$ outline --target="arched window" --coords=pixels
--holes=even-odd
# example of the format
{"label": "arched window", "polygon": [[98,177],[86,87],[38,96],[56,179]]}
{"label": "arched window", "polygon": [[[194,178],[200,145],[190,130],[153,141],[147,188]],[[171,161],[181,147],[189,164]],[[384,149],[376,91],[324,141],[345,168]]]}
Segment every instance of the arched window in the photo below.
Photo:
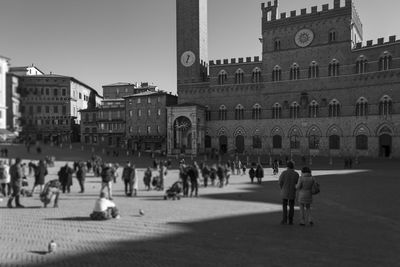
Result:
{"label": "arched window", "polygon": [[259,104],[255,104],[253,107],[252,112],[252,119],[255,120],[259,120],[261,117],[261,106]]}
{"label": "arched window", "polygon": [[310,118],[314,118],[318,117],[319,111],[319,104],[314,100],[310,103],[309,108],[309,116]]}
{"label": "arched window", "polygon": [[240,104],[238,104],[235,109],[235,119],[238,120],[243,120],[244,118],[244,109],[242,105]]}
{"label": "arched window", "polygon": [[292,133],[292,135],[290,137],[290,148],[293,149],[300,149],[300,136],[296,133]]}
{"label": "arched window", "polygon": [[317,62],[313,61],[312,61],[309,67],[309,78],[318,78],[319,76],[319,68]]}
{"label": "arched window", "polygon": [[281,117],[282,111],[282,107],[279,103],[275,103],[273,107],[272,108],[272,118],[275,119],[280,119]]}
{"label": "arched window", "polygon": [[274,135],[273,138],[273,149],[281,149],[282,147],[282,136],[278,135]]}
{"label": "arched window", "polygon": [[205,110],[205,117],[206,121],[210,121],[211,119],[211,111],[208,105],[207,107],[206,105]]}
{"label": "arched window", "polygon": [[223,105],[221,105],[219,109],[219,120],[227,120],[227,110],[225,106]]}
{"label": "arched window", "polygon": [[390,116],[392,113],[392,99],[388,96],[386,95],[381,98],[379,106],[379,114],[382,116]]}
{"label": "arched window", "polygon": [[340,116],[340,104],[338,100],[334,99],[329,103],[329,117],[335,117],[335,118]]}
{"label": "arched window", "polygon": [[339,150],[340,148],[340,136],[336,135],[333,135],[329,136],[329,149],[334,150]]}
{"label": "arched window", "polygon": [[311,134],[308,139],[309,139],[309,149],[319,149],[320,140],[320,136],[315,134]]}
{"label": "arched window", "polygon": [[366,60],[365,56],[361,55],[357,60],[356,65],[356,73],[358,74],[362,74],[367,72],[367,58]]}
{"label": "arched window", "polygon": [[238,69],[235,73],[235,84],[239,84],[243,83],[244,79],[244,73],[242,69]]}
{"label": "arched window", "polygon": [[368,136],[364,135],[357,135],[356,138],[356,149],[359,150],[368,150]]}
{"label": "arched window", "polygon": [[276,40],[275,38],[274,45],[274,49],[275,51],[279,51],[281,48],[281,42],[279,38],[277,38]]}
{"label": "arched window", "polygon": [[282,75],[281,67],[277,65],[277,67],[276,65],[273,69],[272,76],[272,81],[281,81],[281,73]]}
{"label": "arched window", "polygon": [[329,63],[328,72],[328,76],[332,76],[334,77],[339,76],[339,62],[335,59],[334,59]]}
{"label": "arched window", "polygon": [[381,71],[385,71],[390,69],[391,67],[392,57],[390,53],[386,51],[385,51],[381,57],[380,56],[379,63],[379,70]]}
{"label": "arched window", "polygon": [[255,135],[254,137],[253,135],[253,148],[256,149],[261,149],[262,147],[262,140],[260,136],[259,135]]}
{"label": "arched window", "polygon": [[253,70],[252,75],[252,81],[253,83],[257,83],[261,82],[261,70],[257,67]]}
{"label": "arched window", "polygon": [[297,102],[293,102],[290,107],[290,118],[295,119],[297,119],[299,116],[300,107],[298,103]]}
{"label": "arched window", "polygon": [[338,39],[338,35],[336,30],[331,30],[329,33],[329,42],[334,42]]}
{"label": "arched window", "polygon": [[363,97],[360,97],[356,104],[356,116],[358,117],[367,116],[368,114],[368,104],[367,100]]}
{"label": "arched window", "polygon": [[211,136],[207,135],[205,135],[205,148],[210,148],[212,147]]}
{"label": "arched window", "polygon": [[290,69],[290,80],[298,80],[300,77],[300,69],[298,64],[297,63],[293,63]]}
{"label": "arched window", "polygon": [[218,84],[221,85],[225,84],[227,80],[227,72],[225,70],[221,70],[218,75]]}

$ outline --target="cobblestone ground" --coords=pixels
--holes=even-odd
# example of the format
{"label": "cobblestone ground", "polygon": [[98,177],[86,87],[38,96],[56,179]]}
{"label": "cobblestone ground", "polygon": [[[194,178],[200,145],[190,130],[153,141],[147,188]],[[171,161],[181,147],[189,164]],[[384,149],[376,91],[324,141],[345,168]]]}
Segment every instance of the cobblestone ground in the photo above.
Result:
{"label": "cobblestone ground", "polygon": [[[59,208],[43,208],[36,192],[32,198],[22,198],[25,209],[6,209],[6,198],[0,204],[0,266],[235,266],[398,266],[400,246],[400,233],[399,214],[400,198],[398,194],[400,179],[397,174],[397,167],[395,162],[374,170],[330,171],[314,171],[322,186],[322,193],[316,197],[313,211],[316,225],[312,227],[280,226],[280,200],[276,179],[266,170],[267,176],[262,185],[250,184],[246,176],[233,175],[230,186],[223,188],[200,188],[200,197],[164,201],[162,192],[152,191],[143,191],[143,183],[137,199],[124,197],[122,180],[113,185],[114,199],[122,214],[121,219],[99,222],[89,221],[88,216],[100,191],[100,179],[89,175],[86,182],[87,193],[79,194],[79,187],[75,178],[71,193],[62,195],[60,199]],[[46,253],[49,240],[54,240],[58,245],[57,252],[50,254]],[[170,170],[166,181],[167,187],[177,180],[177,171]],[[50,169],[50,174],[46,180],[52,179],[63,162],[57,162],[56,167]],[[139,209],[144,209],[145,216],[139,216]],[[139,169],[139,177],[143,177],[143,170]],[[33,178],[28,178],[31,186]]]}

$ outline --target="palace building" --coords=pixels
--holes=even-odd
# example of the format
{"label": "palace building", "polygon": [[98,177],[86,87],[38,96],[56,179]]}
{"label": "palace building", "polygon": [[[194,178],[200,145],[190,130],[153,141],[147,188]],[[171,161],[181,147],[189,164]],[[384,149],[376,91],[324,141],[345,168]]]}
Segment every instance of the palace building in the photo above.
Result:
{"label": "palace building", "polygon": [[261,4],[262,38],[262,56],[208,61],[207,32],[207,0],[177,0],[177,63],[178,105],[168,108],[168,154],[177,154],[183,151],[194,155],[214,149],[223,152],[232,152],[252,154],[343,156],[400,157],[400,41],[394,36],[363,42],[363,27],[352,0],[334,0],[333,6],[325,5],[288,13],[278,13],[278,1]]}

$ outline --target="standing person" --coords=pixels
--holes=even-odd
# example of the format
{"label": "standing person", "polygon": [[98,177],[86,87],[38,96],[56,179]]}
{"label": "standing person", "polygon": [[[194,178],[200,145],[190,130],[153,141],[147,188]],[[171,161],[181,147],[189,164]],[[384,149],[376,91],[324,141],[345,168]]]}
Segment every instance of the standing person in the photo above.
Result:
{"label": "standing person", "polygon": [[[132,170],[131,177],[133,185],[133,196],[136,197],[137,195],[137,194],[139,187],[137,172],[135,166],[136,165],[132,165]],[[131,194],[132,196],[132,192],[131,190]]]}
{"label": "standing person", "polygon": [[214,186],[215,186],[215,181],[217,174],[216,176],[217,170],[217,168],[215,164],[214,163],[211,167],[210,171],[210,175],[211,185]]}
{"label": "standing person", "polygon": [[58,173],[59,180],[61,184],[62,190],[63,193],[68,192],[66,193],[70,193],[70,188],[72,185],[72,179],[73,169],[70,167],[69,166],[67,162],[63,167],[61,167]]}
{"label": "standing person", "polygon": [[81,191],[78,193],[84,193],[85,191],[85,181],[87,170],[85,162],[80,162],[77,166],[76,177],[79,183]]}
{"label": "standing person", "polygon": [[160,185],[160,190],[164,190],[164,181],[165,177],[167,174],[167,168],[163,162],[161,160],[160,163],[159,171]]}
{"label": "standing person", "polygon": [[[230,184],[229,183],[230,178],[231,174],[231,171],[229,167],[228,163],[227,163],[224,168],[225,184],[226,185]],[[238,165],[239,164],[235,165],[238,166]]]}
{"label": "standing person", "polygon": [[313,200],[312,193],[312,188],[315,182],[315,181],[311,174],[311,169],[308,167],[302,167],[302,174],[298,181],[296,188],[298,191],[298,201],[300,205],[300,225],[304,227],[307,223],[312,226],[314,224],[311,215],[311,205]]}
{"label": "standing person", "polygon": [[119,165],[120,164],[116,163],[112,165],[113,171],[113,182],[116,183],[118,176],[118,171]]}
{"label": "standing person", "polygon": [[11,196],[8,201],[7,206],[9,208],[13,208],[12,203],[15,197],[16,208],[23,208],[25,207],[20,203],[20,192],[22,187],[23,173],[22,174],[21,160],[20,158],[16,158],[15,163],[10,168],[11,184],[12,188],[12,192]]}
{"label": "standing person", "polygon": [[179,174],[180,178],[182,181],[183,191],[183,195],[184,197],[188,197],[189,188],[189,184],[188,179],[189,179],[188,174],[188,168],[186,168],[185,164],[181,163],[180,166],[180,170]]}
{"label": "standing person", "polygon": [[188,175],[190,179],[191,188],[190,197],[192,197],[194,192],[196,198],[197,196],[198,198],[198,180],[199,176],[198,167],[196,162],[195,161],[193,165],[189,167],[188,174]]}
{"label": "standing person", "polygon": [[262,166],[260,165],[262,164],[258,164],[255,172],[255,176],[257,179],[258,184],[261,184],[262,180],[262,179],[264,176],[264,171]]}
{"label": "standing person", "polygon": [[254,179],[256,172],[254,168],[254,166],[251,166],[250,170],[249,171],[249,177],[251,181],[251,183],[254,183]]}
{"label": "standing person", "polygon": [[31,193],[32,196],[34,192],[34,191],[37,186],[39,186],[40,190],[39,194],[40,193],[41,193],[43,189],[43,185],[45,184],[45,177],[48,173],[47,167],[46,166],[43,160],[40,160],[38,165],[35,169],[34,176],[35,174],[35,180]]}
{"label": "standing person", "polygon": [[204,183],[204,187],[207,187],[208,185],[208,180],[210,176],[210,169],[207,164],[203,164],[202,171],[202,175]]}
{"label": "standing person", "polygon": [[221,187],[221,189],[224,185],[224,173],[225,175],[224,167],[220,164],[218,164],[217,170],[217,174],[219,181],[219,187]]}
{"label": "standing person", "polygon": [[1,193],[2,193],[4,197],[9,196],[10,196],[11,192],[11,183],[10,185],[11,179],[9,171],[10,167],[6,164],[6,161],[0,161],[0,185]]}
{"label": "standing person", "polygon": [[107,188],[108,192],[108,198],[109,200],[113,200],[112,195],[112,184],[114,176],[114,171],[111,163],[107,163],[102,169],[101,173],[102,181],[101,192],[103,192],[104,188],[108,187]]}
{"label": "standing person", "polygon": [[236,165],[237,171],[237,175],[240,175],[242,167],[242,163],[239,159]]}
{"label": "standing person", "polygon": [[125,192],[126,196],[132,196],[133,186],[133,181],[132,177],[133,173],[133,169],[130,162],[128,161],[127,161],[122,173],[122,178],[124,182],[125,188]]}
{"label": "standing person", "polygon": [[243,163],[242,166],[242,175],[246,175],[246,171],[247,167],[245,163]]}
{"label": "standing person", "polygon": [[150,192],[151,187],[150,185],[152,177],[152,172],[150,168],[151,167],[148,167],[144,174],[144,176],[143,181],[145,186],[148,192],[149,190]]}
{"label": "standing person", "polygon": [[[299,179],[299,175],[294,169],[294,164],[292,161],[288,161],[287,166],[287,170],[283,171],[279,178],[279,184],[281,191],[281,195],[283,207],[283,216],[281,224],[286,224],[293,225],[294,207],[295,200],[296,194],[296,185]],[[288,214],[287,207],[289,204],[289,217]]]}

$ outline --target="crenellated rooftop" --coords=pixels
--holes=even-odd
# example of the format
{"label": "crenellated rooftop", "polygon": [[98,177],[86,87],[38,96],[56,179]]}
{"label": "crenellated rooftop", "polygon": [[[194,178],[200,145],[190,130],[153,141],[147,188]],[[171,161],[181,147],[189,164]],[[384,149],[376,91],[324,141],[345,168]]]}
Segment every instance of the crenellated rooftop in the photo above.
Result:
{"label": "crenellated rooftop", "polygon": [[353,48],[354,50],[361,49],[370,48],[378,46],[392,44],[396,43],[400,43],[400,39],[397,39],[395,34],[391,36],[389,36],[387,41],[385,43],[385,38],[378,38],[375,43],[374,40],[367,40],[366,43],[360,43],[362,42],[357,43],[355,47]]}
{"label": "crenellated rooftop", "polygon": [[235,58],[219,60],[210,60],[209,63],[210,66],[224,65],[231,64],[239,64],[252,63],[256,63],[261,62],[259,56],[255,56],[254,58],[250,57],[246,57],[245,60],[243,57],[239,58]]}
{"label": "crenellated rooftop", "polygon": [[279,1],[275,0],[274,3],[268,2],[266,6],[265,2],[261,4],[261,8],[263,13],[263,21],[268,23],[269,22],[273,22],[282,21],[287,19],[300,18],[304,16],[312,15],[316,15],[322,13],[339,10],[343,8],[352,8],[353,6],[352,0],[345,0],[344,6],[341,4],[341,0],[334,0],[333,8],[329,8],[329,4],[322,5],[320,9],[316,6],[312,6],[310,12],[305,8],[301,9],[299,13],[295,10],[289,12],[291,13],[285,13],[287,12],[280,13],[280,18],[277,17],[277,12],[278,2]]}

